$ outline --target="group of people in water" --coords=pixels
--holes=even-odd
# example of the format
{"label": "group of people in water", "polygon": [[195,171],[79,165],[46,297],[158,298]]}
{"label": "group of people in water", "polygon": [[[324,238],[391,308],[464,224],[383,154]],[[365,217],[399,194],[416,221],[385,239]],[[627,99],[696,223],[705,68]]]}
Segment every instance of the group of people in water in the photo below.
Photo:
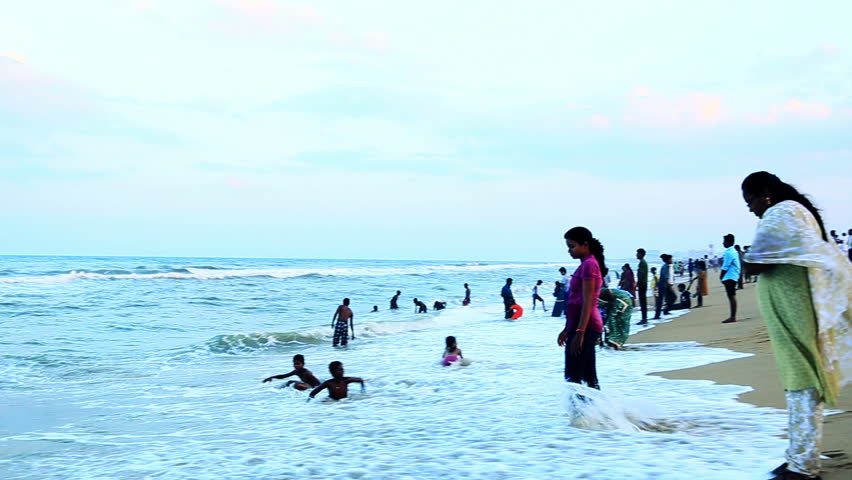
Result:
{"label": "group of people in water", "polygon": [[[827,234],[818,210],[809,199],[771,173],[758,171],[748,176],[740,186],[747,208],[760,218],[753,244],[741,259],[723,258],[720,275],[730,302],[732,314],[724,323],[736,321],[736,303],[733,292],[743,268],[745,275],[761,275],[757,290],[760,308],[767,325],[781,379],[786,393],[789,417],[787,461],[771,472],[773,480],[819,479],[823,409],[825,404],[834,405],[842,386],[851,379],[843,375],[852,369],[846,350],[852,343],[852,295],[852,267]],[[564,379],[600,390],[596,361],[596,348],[601,342],[619,349],[626,338],[635,297],[639,298],[643,324],[647,322],[648,269],[643,248],[637,251],[638,278],[633,277],[629,264],[623,266],[618,288],[605,288],[604,280],[608,272],[602,243],[585,227],[577,226],[568,230],[563,237],[571,257],[581,262],[571,277],[561,268],[562,280],[556,282],[554,316],[565,316],[564,326],[555,339],[564,349]],[[706,261],[698,260],[692,266],[698,272],[695,279],[677,286],[681,299],[675,299],[672,255],[663,254],[659,278],[654,267],[650,271],[655,301],[655,319],[672,310],[691,307],[690,286],[697,281],[696,299],[699,307],[708,292]],[[309,398],[327,388],[331,399],[346,398],[349,383],[364,383],[359,377],[345,377],[341,362],[332,362],[329,367],[332,378],[321,384],[304,366],[304,357],[295,355],[293,372],[267,378],[264,382],[296,376],[301,380],[288,382],[301,391],[312,388]],[[347,325],[354,330],[349,302],[346,298],[334,315],[335,345],[346,345]],[[455,337],[446,337],[442,365],[452,365],[463,358]],[[501,292],[508,319],[517,305],[511,291],[512,279],[507,279]],[[538,281],[533,289],[533,309],[539,301],[546,308],[538,289],[544,282]],[[725,247],[733,251],[733,235],[725,237]],[[425,304],[414,299],[418,311],[425,311]],[[398,291],[391,301],[391,308],[397,308]],[[466,285],[465,305],[470,303],[470,292]]]}

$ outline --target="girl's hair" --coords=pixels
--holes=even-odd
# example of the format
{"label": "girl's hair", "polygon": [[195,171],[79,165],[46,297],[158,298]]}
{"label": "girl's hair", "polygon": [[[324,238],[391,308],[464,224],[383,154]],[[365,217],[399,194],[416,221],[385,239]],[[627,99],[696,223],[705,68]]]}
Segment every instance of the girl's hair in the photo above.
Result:
{"label": "girl's hair", "polygon": [[448,349],[456,345],[456,338],[453,336],[447,336],[445,340],[446,346]]}
{"label": "girl's hair", "polygon": [[623,267],[621,268],[628,270],[628,271],[632,271],[632,269],[628,263],[625,263]]}
{"label": "girl's hair", "polygon": [[602,276],[604,276],[608,273],[608,269],[605,265],[604,248],[600,242],[600,241],[593,237],[591,232],[586,227],[578,226],[567,231],[564,235],[564,239],[569,240],[569,239],[580,244],[585,244],[589,246],[590,252],[595,258],[598,261]]}
{"label": "girl's hair", "polygon": [[744,192],[751,194],[761,194],[768,193],[773,201],[776,203],[787,200],[795,201],[799,203],[811,212],[817,221],[822,233],[822,238],[826,241],[828,241],[825,228],[819,211],[806,196],[797,191],[796,188],[782,181],[775,175],[765,171],[759,171],[751,174],[746,177],[742,183],[741,187]]}

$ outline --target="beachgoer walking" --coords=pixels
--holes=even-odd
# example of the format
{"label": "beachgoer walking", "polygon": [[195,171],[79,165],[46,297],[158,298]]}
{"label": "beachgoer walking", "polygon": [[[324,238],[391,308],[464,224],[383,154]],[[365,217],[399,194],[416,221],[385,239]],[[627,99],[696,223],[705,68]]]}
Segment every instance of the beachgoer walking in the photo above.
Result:
{"label": "beachgoer walking", "polygon": [[401,293],[401,291],[397,290],[395,295],[394,295],[390,301],[390,309],[398,309],[398,300]]}
{"label": "beachgoer walking", "polygon": [[767,326],[781,380],[785,390],[789,417],[787,462],[774,470],[776,480],[813,478],[819,473],[822,424],[824,404],[835,405],[841,387],[850,380],[852,362],[848,353],[852,344],[852,268],[829,242],[819,211],[807,197],[769,172],[756,172],[746,177],[742,184],[743,197],[750,211],[760,218],[752,245],[744,259],[748,270],[761,276],[757,286],[759,306]]}
{"label": "beachgoer walking", "polygon": [[[641,320],[638,325],[643,325],[647,324],[647,300],[648,278],[648,265],[644,258],[647,252],[642,248],[638,248],[636,253],[636,257],[639,261],[639,264],[637,268],[637,274],[638,276],[636,280],[638,297],[641,313]],[[656,285],[652,285],[652,291],[655,291]]]}
{"label": "beachgoer walking", "polygon": [[465,292],[465,296],[462,303],[464,307],[470,304],[470,296],[471,292],[469,287],[467,283],[464,284]]}
{"label": "beachgoer walking", "polygon": [[348,337],[347,326],[351,327],[352,334],[351,339],[355,340],[354,329],[354,314],[349,306],[350,302],[349,298],[344,298],[342,304],[337,309],[334,314],[332,322],[332,328],[334,333],[333,340],[333,346],[339,346],[337,345],[347,346],[348,342]]}
{"label": "beachgoer walking", "polygon": [[619,289],[601,289],[599,305],[605,309],[604,325],[606,344],[616,349],[621,349],[629,335],[630,331],[630,324],[633,307],[633,298],[627,291]]}
{"label": "beachgoer walking", "polygon": [[533,311],[535,311],[537,301],[540,301],[542,303],[542,307],[545,312],[547,312],[546,306],[544,300],[539,294],[538,288],[543,284],[542,280],[538,280],[536,284],[533,288],[532,298],[533,302]]}
{"label": "beachgoer walking", "polygon": [[577,383],[585,382],[588,387],[600,389],[596,371],[595,349],[603,329],[603,323],[597,306],[604,275],[608,272],[604,260],[604,249],[600,242],[594,238],[589,230],[584,227],[574,227],[564,234],[571,258],[580,259],[581,263],[572,276],[569,296],[566,302],[566,320],[565,327],[557,337],[558,346],[565,346],[565,379],[570,382]]}
{"label": "beachgoer walking", "polygon": [[726,249],[724,253],[720,275],[720,279],[724,285],[729,304],[730,316],[726,319],[721,323],[732,323],[736,322],[737,307],[736,294],[736,288],[741,268],[739,255],[734,247],[735,238],[733,234],[728,234],[723,237],[723,245]]}
{"label": "beachgoer walking", "polygon": [[505,311],[505,319],[509,319],[514,315],[514,311],[511,307],[516,304],[513,295],[511,288],[512,282],[512,278],[507,278],[504,286],[501,291],[501,296],[503,299]]}

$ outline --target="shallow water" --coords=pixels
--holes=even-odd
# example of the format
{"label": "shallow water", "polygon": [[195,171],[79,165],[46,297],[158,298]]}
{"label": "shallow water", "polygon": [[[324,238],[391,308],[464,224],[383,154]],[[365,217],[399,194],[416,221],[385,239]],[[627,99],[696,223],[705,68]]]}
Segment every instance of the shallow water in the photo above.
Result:
{"label": "shallow water", "polygon": [[[729,351],[686,344],[636,345],[625,351],[599,350],[598,361],[602,392],[591,392],[562,382],[563,350],[555,345],[562,321],[530,308],[530,288],[538,278],[552,285],[559,265],[439,262],[31,257],[4,257],[0,302],[0,477],[7,479],[115,478],[126,479],[438,478],[630,478],[685,479],[700,474],[709,479],[755,479],[779,463],[786,443],[779,437],[787,420],[782,411],[748,406],[734,400],[746,387],[713,385],[710,381],[671,381],[646,373],[700,365],[742,356]],[[342,360],[347,374],[365,378],[365,391],[353,386],[346,401],[307,400],[307,393],[281,387],[284,382],[260,383],[267,376],[289,372],[293,353],[305,354],[308,367],[321,379],[328,379],[327,363]],[[345,350],[330,347],[330,316],[343,296],[352,297],[357,337]],[[507,276],[515,277],[515,298],[528,310],[519,322],[503,321],[499,290]],[[444,367],[438,363],[445,335],[455,335],[469,365]],[[447,310],[415,316],[411,298],[450,301]],[[472,284],[473,305],[460,307],[463,282]],[[399,311],[387,311],[387,301],[396,289],[403,290]],[[375,303],[382,311],[368,313]]]}

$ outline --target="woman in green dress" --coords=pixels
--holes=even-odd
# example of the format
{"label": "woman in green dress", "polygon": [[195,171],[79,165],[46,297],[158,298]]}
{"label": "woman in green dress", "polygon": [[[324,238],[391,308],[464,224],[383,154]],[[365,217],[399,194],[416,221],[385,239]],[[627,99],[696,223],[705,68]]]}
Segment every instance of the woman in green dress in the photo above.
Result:
{"label": "woman in green dress", "polygon": [[742,183],[742,193],[749,210],[760,218],[752,246],[745,256],[746,269],[752,274],[760,274],[757,289],[760,310],[766,322],[780,377],[785,390],[789,417],[787,461],[772,472],[775,480],[791,480],[819,478],[823,409],[825,404],[834,405],[841,387],[852,377],[852,331],[850,324],[852,300],[852,267],[829,242],[820,214],[809,199],[771,173],[758,171],[748,176]]}
{"label": "woman in green dress", "polygon": [[606,340],[605,341],[607,345],[617,350],[622,348],[630,333],[630,324],[633,307],[633,298],[627,291],[619,289],[602,289],[600,295],[598,304],[599,308],[605,309],[604,327]]}

